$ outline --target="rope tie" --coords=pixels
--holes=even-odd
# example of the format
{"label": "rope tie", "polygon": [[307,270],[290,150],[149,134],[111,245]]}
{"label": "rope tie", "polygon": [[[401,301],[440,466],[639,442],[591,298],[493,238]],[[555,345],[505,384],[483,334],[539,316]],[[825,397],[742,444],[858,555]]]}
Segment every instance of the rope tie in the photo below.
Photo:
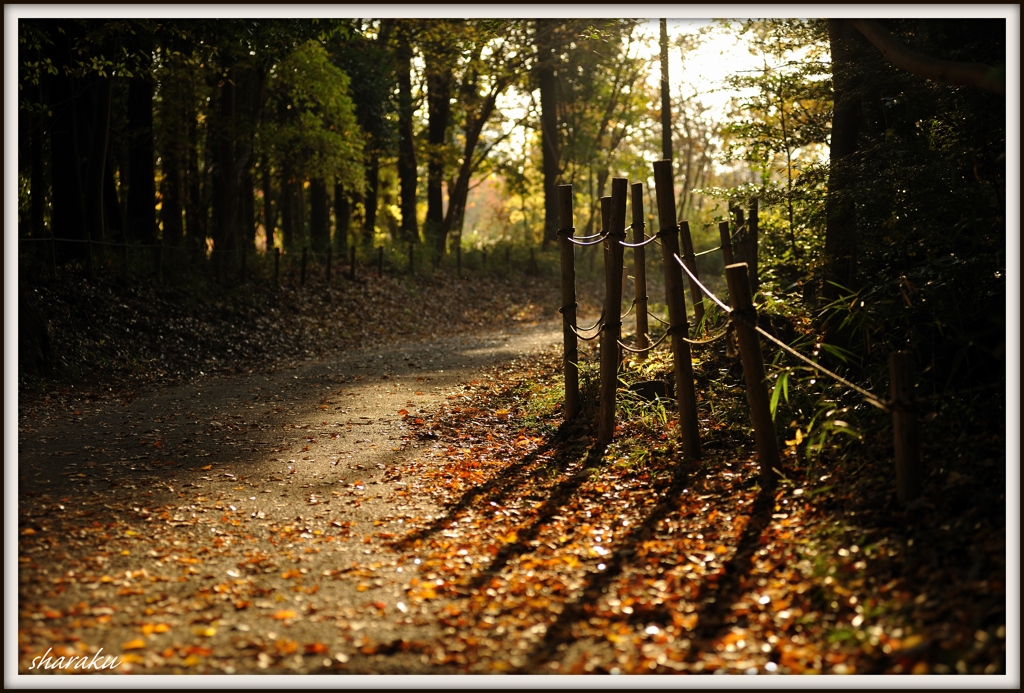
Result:
{"label": "rope tie", "polygon": [[560,229],[556,231],[556,237],[561,236],[572,237],[575,232],[575,227],[568,227],[570,228]]}
{"label": "rope tie", "polygon": [[578,307],[578,303],[574,303],[570,306],[571,305],[562,306],[558,308],[558,312],[563,315],[564,315],[566,310],[569,309],[574,309]]}

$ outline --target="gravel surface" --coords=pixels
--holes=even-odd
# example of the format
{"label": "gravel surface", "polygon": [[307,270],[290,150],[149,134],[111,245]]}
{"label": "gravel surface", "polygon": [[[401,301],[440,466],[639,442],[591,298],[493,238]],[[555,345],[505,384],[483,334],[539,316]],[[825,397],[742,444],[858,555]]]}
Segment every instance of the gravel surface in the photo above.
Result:
{"label": "gravel surface", "polygon": [[[19,573],[19,672],[30,674],[33,658],[48,652],[129,655],[116,673],[289,673],[293,672],[418,673],[429,669],[415,648],[365,654],[360,651],[361,636],[376,642],[428,642],[437,625],[402,607],[402,567],[393,560],[374,575],[353,574],[353,566],[365,566],[383,541],[375,534],[384,525],[400,532],[403,519],[435,517],[442,509],[407,493],[399,476],[386,472],[435,444],[430,433],[416,435],[404,422],[405,416],[433,410],[493,366],[558,342],[561,328],[552,321],[472,336],[428,340],[395,347],[351,351],[343,356],[262,373],[217,376],[142,393],[123,401],[85,403],[77,410],[20,424],[18,457]],[[229,649],[231,643],[238,655],[222,662],[209,654]]]}

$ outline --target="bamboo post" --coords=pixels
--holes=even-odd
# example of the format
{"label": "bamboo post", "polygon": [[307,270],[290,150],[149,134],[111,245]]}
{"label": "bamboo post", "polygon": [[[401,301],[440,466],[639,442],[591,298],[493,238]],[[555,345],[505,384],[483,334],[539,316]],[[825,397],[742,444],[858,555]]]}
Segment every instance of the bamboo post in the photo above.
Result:
{"label": "bamboo post", "polygon": [[327,249],[326,263],[325,274],[327,285],[330,286],[331,279],[332,261],[332,249],[329,245]]}
{"label": "bamboo post", "polygon": [[720,243],[725,267],[734,263],[734,253],[730,234],[728,221],[719,222]]}
{"label": "bamboo post", "polygon": [[[633,248],[636,322],[636,345],[638,349],[646,349],[649,345],[648,332],[649,328],[648,320],[645,246],[638,246]],[[631,186],[632,202],[631,208],[632,214],[633,244],[638,244],[644,242],[643,184],[635,183]],[[640,352],[635,355],[638,361],[645,360],[647,352]]]}
{"label": "bamboo post", "polygon": [[563,358],[563,370],[565,382],[565,406],[564,413],[566,421],[573,421],[579,412],[578,353],[578,340],[573,328],[576,324],[575,270],[574,263],[574,244],[569,240],[574,234],[571,185],[560,185],[558,189],[559,193],[559,205],[560,227],[557,234],[559,241],[561,268],[561,299],[562,305],[559,311],[562,315],[564,353]]}
{"label": "bamboo post", "polygon": [[668,308],[676,387],[677,404],[679,413],[679,427],[684,453],[697,459],[701,456],[696,400],[690,345],[683,339],[688,332],[682,271],[675,258],[679,252],[677,228],[675,221],[675,207],[671,160],[660,160],[653,163],[659,220],[664,272],[666,281],[666,301]]}
{"label": "bamboo post", "polygon": [[921,496],[922,475],[920,467],[918,422],[916,418],[911,359],[909,352],[902,351],[889,354],[891,406],[893,417],[894,448],[898,499],[903,505]]}
{"label": "bamboo post", "polygon": [[456,245],[457,267],[457,276],[462,279],[462,263],[461,242],[461,238]]}
{"label": "bamboo post", "polygon": [[240,273],[240,281],[243,285],[246,281],[247,269],[247,248],[243,242],[240,249],[241,254]]}
{"label": "bamboo post", "polygon": [[300,285],[304,286],[305,284],[307,261],[308,249],[304,246],[302,253],[300,269]]}
{"label": "bamboo post", "polygon": [[274,278],[275,284],[279,284],[279,270],[280,266],[281,248],[274,248],[275,253],[274,258]]}
{"label": "bamboo post", "polygon": [[[380,246],[377,250],[378,250],[377,266],[377,277],[379,278],[383,277],[383,269],[384,251],[384,247]],[[353,268],[352,271],[352,276],[354,279],[354,248],[353,246],[352,263]]]}
{"label": "bamboo post", "polygon": [[601,331],[600,393],[598,445],[608,444],[614,435],[615,423],[615,398],[618,381],[619,351],[618,341],[621,337],[621,314],[623,258],[624,252],[626,198],[627,180],[623,178],[613,178],[609,220],[608,235],[604,243],[606,256],[605,275],[606,280],[605,315]]}
{"label": "bamboo post", "polygon": [[[692,272],[694,277],[698,276],[695,256],[688,221],[681,221],[679,225],[680,229],[680,238],[683,252],[682,257],[686,267]],[[688,276],[691,296],[694,307],[695,319],[695,325],[694,336],[699,333],[704,322],[705,314],[704,297],[696,281]]]}
{"label": "bamboo post", "polygon": [[726,266],[726,275],[732,307],[737,319],[734,327],[740,349],[751,419],[754,427],[761,482],[764,487],[774,487],[776,480],[776,470],[780,465],[780,454],[769,402],[762,351],[757,332],[752,326],[757,324],[757,312],[752,300],[747,264],[738,263]]}
{"label": "bamboo post", "polygon": [[[598,199],[601,209],[601,222],[602,220],[601,233],[606,234],[610,228],[611,196],[605,196]],[[607,243],[600,244],[602,251],[604,265],[607,266]],[[593,264],[593,256],[597,253],[591,255]]]}
{"label": "bamboo post", "polygon": [[349,280],[355,280],[356,264],[356,250],[354,242],[350,247],[350,248]]}
{"label": "bamboo post", "polygon": [[164,254],[164,244],[162,240],[156,247],[157,251],[156,273],[158,280],[162,279],[163,256]]}
{"label": "bamboo post", "polygon": [[759,290],[758,253],[759,216],[758,201],[758,197],[751,197],[748,201],[748,217],[746,238],[747,250],[747,261],[749,265],[750,280],[752,292],[756,294]]}
{"label": "bamboo post", "polygon": [[414,254],[414,244],[410,242],[408,251],[409,261],[409,275],[415,275]]}

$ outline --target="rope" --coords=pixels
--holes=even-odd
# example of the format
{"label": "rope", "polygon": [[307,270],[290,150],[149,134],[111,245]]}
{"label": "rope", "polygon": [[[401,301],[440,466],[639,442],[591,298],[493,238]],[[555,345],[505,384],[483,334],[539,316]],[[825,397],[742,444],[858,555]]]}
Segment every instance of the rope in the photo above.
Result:
{"label": "rope", "polygon": [[673,256],[693,282],[694,281],[704,294],[711,299],[726,313],[729,313],[733,310],[724,303],[700,282],[698,278],[687,268],[685,262],[677,254]]}
{"label": "rope", "polygon": [[578,338],[582,339],[585,341],[591,341],[599,337],[601,333],[600,329],[591,336],[582,335],[580,330],[573,325],[570,325],[570,328]]}
{"label": "rope", "polygon": [[663,325],[669,326],[668,322],[662,319],[656,315],[648,311],[648,316],[655,319],[657,321]]}
{"label": "rope", "polygon": [[566,240],[567,240],[576,245],[583,246],[589,246],[596,245],[603,242],[607,238],[609,234],[605,233],[597,236],[595,240],[589,241],[582,241],[570,236],[565,236]]}
{"label": "rope", "polygon": [[791,355],[822,373],[832,378],[841,384],[863,396],[868,403],[885,411],[892,411],[892,404],[879,399],[873,394],[820,365],[796,351],[755,324],[751,326],[749,316],[739,315],[738,317],[746,324],[765,338],[778,346]]}
{"label": "rope", "polygon": [[575,325],[571,326],[577,329],[587,332],[597,329],[604,324],[605,313],[603,309],[601,315],[596,323],[592,327],[586,328],[580,328]]}
{"label": "rope", "polygon": [[625,313],[620,316],[620,320],[625,318],[629,316],[632,312],[636,305],[636,299],[633,299],[632,303]]}
{"label": "rope", "polygon": [[721,246],[719,246],[714,248],[696,253],[695,252],[694,257],[697,257],[712,253],[721,250]]}
{"label": "rope", "polygon": [[719,305],[728,315],[733,316],[791,355],[825,375],[829,376],[841,384],[853,390],[864,397],[868,403],[887,411],[891,410],[890,405],[866,390],[858,386],[801,354],[767,332],[756,324],[756,309],[737,310],[727,306],[716,296],[700,283],[698,279],[693,275],[677,254],[675,258],[687,273],[706,295]]}
{"label": "rope", "polygon": [[[623,247],[630,248],[637,248],[645,246],[657,240],[656,234],[645,238],[647,239],[638,243],[629,243],[620,241],[620,243]],[[638,227],[642,230],[645,226],[641,222]],[[633,228],[632,224],[626,229],[628,230]]]}
{"label": "rope", "polygon": [[721,333],[703,340],[695,340],[684,337],[682,339],[689,344],[697,346],[705,346],[713,343],[727,336],[730,328],[730,324],[726,324]]}
{"label": "rope", "polygon": [[[632,353],[645,353],[652,350],[668,337],[672,330],[667,330],[662,336],[645,348],[641,349],[633,348],[625,344],[621,340],[617,340],[618,345],[625,350]],[[648,333],[646,338],[650,339],[650,335]]]}

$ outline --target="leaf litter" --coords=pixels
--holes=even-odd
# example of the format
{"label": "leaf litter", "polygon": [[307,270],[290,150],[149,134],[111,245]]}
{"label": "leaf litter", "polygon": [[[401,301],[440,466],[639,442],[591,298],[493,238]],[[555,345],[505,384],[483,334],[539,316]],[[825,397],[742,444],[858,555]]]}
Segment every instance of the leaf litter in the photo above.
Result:
{"label": "leaf litter", "polygon": [[[258,494],[274,494],[285,476],[251,477],[217,462],[196,469],[207,476],[165,482],[144,473],[145,465],[175,464],[171,455],[139,456],[142,475],[98,483],[96,467],[70,473],[60,494],[38,493],[19,499],[19,668],[51,647],[55,657],[93,654],[101,644],[125,663],[108,673],[402,673],[733,674],[1006,673],[1005,488],[953,477],[955,494],[942,495],[932,480],[925,504],[902,510],[879,484],[889,459],[880,440],[860,467],[802,465],[796,445],[787,448],[783,483],[772,493],[759,488],[753,443],[722,411],[702,422],[705,460],[685,460],[674,444],[674,423],[656,427],[646,415],[622,417],[614,444],[598,451],[588,424],[561,425],[559,353],[551,351],[490,372],[431,410],[398,409],[406,431],[398,444],[399,460],[374,481],[358,477],[308,492],[308,513],[288,518],[253,503]],[[347,519],[348,508],[375,502],[385,509],[370,526]],[[998,435],[974,441],[985,460],[1004,444]],[[216,421],[204,435],[244,430],[246,421]],[[140,446],[160,453],[161,431],[140,435]],[[331,434],[325,421],[305,442],[311,449]],[[716,374],[729,366],[716,354],[701,367]]]}

